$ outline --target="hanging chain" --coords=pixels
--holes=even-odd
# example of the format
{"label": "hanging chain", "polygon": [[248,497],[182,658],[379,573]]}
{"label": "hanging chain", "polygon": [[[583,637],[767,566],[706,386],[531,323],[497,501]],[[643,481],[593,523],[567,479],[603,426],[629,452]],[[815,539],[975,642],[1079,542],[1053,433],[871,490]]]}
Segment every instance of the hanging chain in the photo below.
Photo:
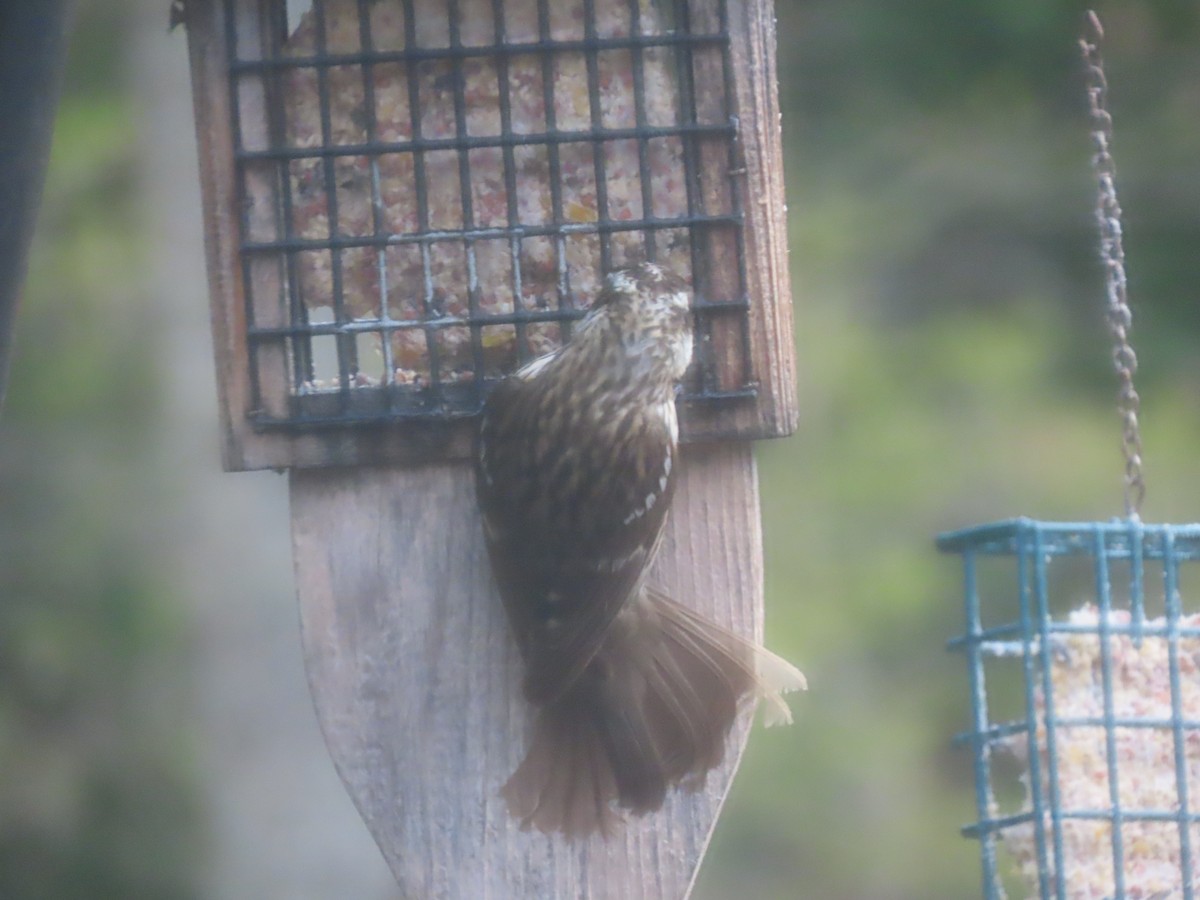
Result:
{"label": "hanging chain", "polygon": [[1127,286],[1122,237],[1121,213],[1115,185],[1115,165],[1110,149],[1112,138],[1112,118],[1106,107],[1107,82],[1099,47],[1103,37],[1103,28],[1095,12],[1089,11],[1085,36],[1080,41],[1086,72],[1094,153],[1092,163],[1098,187],[1095,215],[1100,235],[1100,256],[1104,266],[1107,301],[1106,319],[1113,343],[1112,360],[1118,377],[1117,408],[1121,419],[1125,463],[1124,496],[1126,515],[1133,520],[1138,518],[1146,491],[1142,473],[1141,440],[1138,416],[1140,399],[1132,381],[1138,366],[1135,352],[1129,340],[1132,317],[1127,298]]}

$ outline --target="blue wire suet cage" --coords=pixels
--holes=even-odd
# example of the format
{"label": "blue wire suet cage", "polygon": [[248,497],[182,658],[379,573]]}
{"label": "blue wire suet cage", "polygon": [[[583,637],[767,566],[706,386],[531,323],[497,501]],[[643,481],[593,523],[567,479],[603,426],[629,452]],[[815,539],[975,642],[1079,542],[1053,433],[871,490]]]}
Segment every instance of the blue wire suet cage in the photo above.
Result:
{"label": "blue wire suet cage", "polygon": [[957,738],[973,755],[977,818],[963,833],[980,841],[984,897],[993,900],[1011,895],[1068,900],[1194,898],[1200,888],[1200,616],[1183,601],[1200,587],[1200,549],[1200,525],[1148,525],[1134,518],[1103,523],[1051,523],[1019,518],[940,535],[939,549],[962,556],[964,579],[965,633],[950,643],[967,657],[973,724]]}
{"label": "blue wire suet cage", "polygon": [[1104,279],[1125,464],[1125,518],[1107,522],[1057,523],[1021,518],[950,532],[938,538],[939,549],[963,557],[965,632],[950,645],[966,654],[972,709],[971,727],[957,738],[972,751],[977,819],[963,833],[980,841],[984,900],[1014,896],[1063,900],[1193,900],[1200,889],[1200,665],[1200,567],[1185,564],[1200,561],[1200,525],[1144,525],[1138,512],[1145,493],[1138,416],[1140,399],[1133,383],[1138,361],[1129,340],[1131,320],[1111,143],[1113,121],[1105,106],[1108,84],[1099,50],[1104,30],[1096,14],[1089,12],[1080,46],[1085,67],[1097,192],[1096,214]]}

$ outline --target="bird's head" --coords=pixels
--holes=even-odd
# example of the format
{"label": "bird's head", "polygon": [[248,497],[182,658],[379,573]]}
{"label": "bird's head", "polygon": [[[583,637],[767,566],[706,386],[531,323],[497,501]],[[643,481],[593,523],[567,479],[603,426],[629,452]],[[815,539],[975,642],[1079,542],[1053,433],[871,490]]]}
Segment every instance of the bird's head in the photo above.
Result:
{"label": "bird's head", "polygon": [[674,384],[681,380],[691,361],[693,349],[692,313],[690,309],[691,291],[682,278],[656,263],[646,262],[613,272],[607,277],[581,329],[589,333],[596,325],[603,325],[599,330],[608,341],[615,337],[620,350],[639,372]]}

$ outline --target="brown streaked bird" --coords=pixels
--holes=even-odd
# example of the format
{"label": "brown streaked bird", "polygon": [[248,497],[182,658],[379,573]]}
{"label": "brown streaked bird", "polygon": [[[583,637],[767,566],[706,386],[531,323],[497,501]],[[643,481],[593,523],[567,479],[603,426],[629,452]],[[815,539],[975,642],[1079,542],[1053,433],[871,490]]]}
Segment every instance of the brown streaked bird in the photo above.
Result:
{"label": "brown streaked bird", "polygon": [[644,585],[645,573],[657,550],[678,475],[678,436],[674,393],[692,358],[690,292],[682,279],[654,263],[611,273],[569,344],[524,366],[494,389],[482,413],[476,461],[476,485],[493,572],[524,664],[524,695],[539,710],[527,756],[501,791],[512,814],[526,827],[578,837],[609,831],[619,815],[613,804],[639,815],[659,808],[673,785],[698,786],[723,757],[727,735],[741,705],[768,698],[767,724],[791,721],[779,692],[804,688],[804,676],[790,664]]}

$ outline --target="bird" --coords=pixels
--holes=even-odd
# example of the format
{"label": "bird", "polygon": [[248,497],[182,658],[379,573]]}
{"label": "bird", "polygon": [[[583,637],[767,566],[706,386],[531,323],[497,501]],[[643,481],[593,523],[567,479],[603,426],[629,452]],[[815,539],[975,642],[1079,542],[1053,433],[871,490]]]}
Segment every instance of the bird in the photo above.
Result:
{"label": "bird", "polygon": [[524,668],[523,695],[537,709],[527,755],[500,792],[520,827],[577,838],[612,834],[627,812],[640,816],[660,809],[672,788],[697,789],[723,758],[727,736],[740,710],[758,699],[767,699],[767,724],[792,721],[781,692],[806,688],[804,675],[791,664],[687,607],[646,582],[646,574],[660,544],[680,465],[676,394],[694,355],[691,292],[685,280],[659,264],[646,262],[609,273],[567,344],[528,363],[496,385],[481,410],[474,461],[476,492],[491,567]]}

